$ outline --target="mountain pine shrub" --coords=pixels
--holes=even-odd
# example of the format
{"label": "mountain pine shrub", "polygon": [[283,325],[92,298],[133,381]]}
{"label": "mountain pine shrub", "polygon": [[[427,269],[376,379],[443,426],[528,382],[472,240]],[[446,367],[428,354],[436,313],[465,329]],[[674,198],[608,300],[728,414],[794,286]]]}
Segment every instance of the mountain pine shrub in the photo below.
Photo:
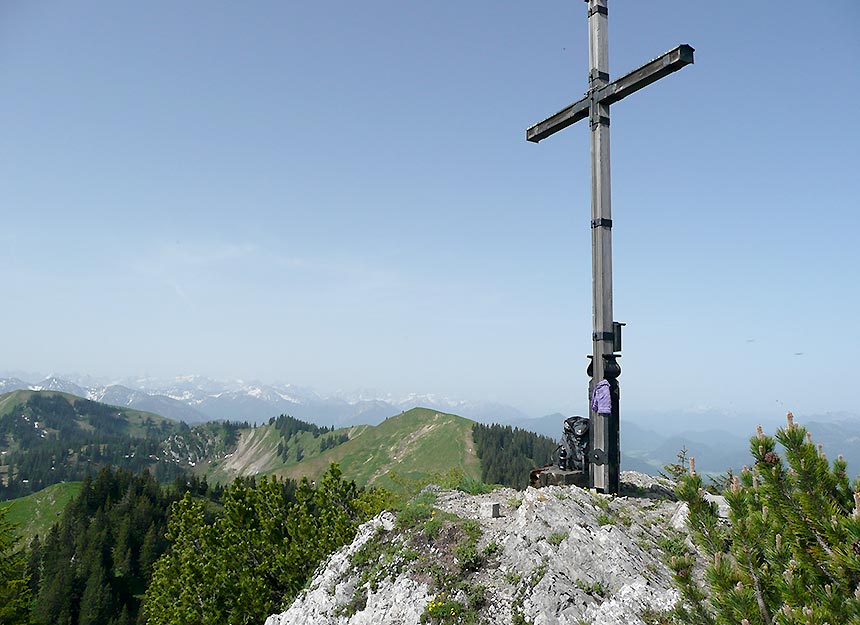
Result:
{"label": "mountain pine shrub", "polygon": [[[689,527],[700,554],[707,556],[703,584],[695,576],[697,561],[693,554],[671,556],[670,563],[682,600],[676,609],[676,623],[708,625],[860,625],[860,481],[850,485],[842,456],[830,463],[820,446],[815,445],[806,429],[794,423],[790,412],[787,426],[778,430],[774,438],[764,434],[760,426],[749,447],[755,464],[734,477],[724,495],[730,508],[728,523],[718,517],[716,504],[703,499],[705,488],[691,458],[690,473],[678,480],[677,495],[690,506]],[[781,445],[782,456],[777,451],[777,444]]]}
{"label": "mountain pine shrub", "polygon": [[209,503],[187,494],[172,506],[166,536],[171,545],[168,551],[154,564],[151,582],[145,593],[143,616],[147,625],[255,625],[263,622],[267,616],[285,609],[309,580],[323,559],[341,546],[352,541],[359,525],[376,515],[390,500],[382,491],[361,491],[354,482],[344,480],[338,464],[332,464],[320,480],[313,484],[305,477],[295,489],[275,478],[237,478],[224,494],[223,506],[211,520]]}

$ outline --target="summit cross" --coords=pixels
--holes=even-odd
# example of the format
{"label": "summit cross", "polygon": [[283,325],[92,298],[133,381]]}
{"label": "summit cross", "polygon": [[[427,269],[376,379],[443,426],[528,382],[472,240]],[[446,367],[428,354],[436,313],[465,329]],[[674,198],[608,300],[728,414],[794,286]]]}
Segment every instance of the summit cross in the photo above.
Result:
{"label": "summit cross", "polygon": [[621,370],[617,362],[621,348],[621,325],[613,320],[611,233],[612,224],[610,184],[609,107],[629,95],[693,62],[694,49],[684,43],[610,83],[608,69],[608,17],[607,0],[585,0],[588,4],[589,40],[589,89],[584,97],[526,130],[526,140],[536,143],[581,120],[588,118],[591,130],[591,222],[592,240],[593,350],[588,372],[591,378],[589,385],[589,407],[593,390],[600,381],[605,379],[609,382],[612,408],[608,415],[591,412],[589,455],[589,482],[592,487],[607,493],[618,494],[620,486],[619,392],[617,380]]}

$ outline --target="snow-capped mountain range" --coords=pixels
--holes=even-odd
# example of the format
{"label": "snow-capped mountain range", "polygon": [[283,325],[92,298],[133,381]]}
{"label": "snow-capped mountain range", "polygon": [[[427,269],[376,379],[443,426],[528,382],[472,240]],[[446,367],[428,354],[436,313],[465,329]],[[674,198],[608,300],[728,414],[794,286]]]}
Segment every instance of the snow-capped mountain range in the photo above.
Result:
{"label": "snow-capped mountain range", "polygon": [[348,392],[341,390],[325,397],[310,388],[287,384],[269,384],[241,381],[224,382],[201,376],[191,375],[167,379],[155,378],[129,378],[118,380],[99,380],[90,376],[72,375],[50,375],[35,384],[16,377],[0,378],[0,393],[22,389],[59,391],[114,405],[149,411],[166,417],[191,423],[217,419],[240,421],[261,422],[280,414],[286,414],[322,425],[345,426],[359,424],[375,424],[399,412],[419,406],[450,412],[480,421],[512,421],[527,417],[514,407],[496,403],[457,400],[428,394],[410,394],[402,397],[366,389]]}

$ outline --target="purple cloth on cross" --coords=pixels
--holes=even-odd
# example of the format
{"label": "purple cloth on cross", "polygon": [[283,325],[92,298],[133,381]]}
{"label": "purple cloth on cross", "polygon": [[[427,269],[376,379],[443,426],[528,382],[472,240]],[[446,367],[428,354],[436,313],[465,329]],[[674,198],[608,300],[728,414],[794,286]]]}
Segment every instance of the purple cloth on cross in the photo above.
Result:
{"label": "purple cloth on cross", "polygon": [[595,388],[592,395],[592,402],[591,409],[599,414],[611,414],[611,399],[609,382],[606,380],[601,380]]}

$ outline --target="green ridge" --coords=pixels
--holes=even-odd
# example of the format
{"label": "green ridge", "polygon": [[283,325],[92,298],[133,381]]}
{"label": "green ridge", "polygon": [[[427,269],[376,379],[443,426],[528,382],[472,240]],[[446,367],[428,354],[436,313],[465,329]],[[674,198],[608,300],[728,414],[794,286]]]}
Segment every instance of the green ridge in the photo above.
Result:
{"label": "green ridge", "polygon": [[[275,452],[282,439],[278,431],[269,424],[242,432],[239,444],[230,457],[213,460],[204,471],[208,479],[223,482],[232,480],[236,475],[271,474],[298,479],[302,477],[319,478],[333,461],[339,463],[345,478],[356,481],[361,486],[381,486],[398,490],[398,485],[391,480],[391,472],[406,480],[419,480],[455,469],[461,470],[465,476],[480,480],[480,462],[475,452],[471,437],[473,421],[459,416],[423,408],[416,408],[388,418],[377,426],[357,426],[314,437],[311,432],[301,432],[293,435],[286,445],[286,460]],[[320,453],[320,442],[326,436],[345,433],[351,438],[346,442]],[[296,445],[301,445],[304,455],[301,462],[296,461]]]}
{"label": "green ridge", "polygon": [[[134,437],[147,437],[153,427],[164,428],[175,428],[179,423],[154,413],[97,402],[92,402],[104,406],[110,406],[116,409],[118,413],[127,420],[127,435]],[[7,416],[17,406],[25,403],[36,394],[47,397],[63,397],[71,406],[76,402],[86,402],[90,400],[72,394],[55,391],[16,390],[5,394],[0,394],[0,418]],[[86,421],[78,422],[86,427]]]}

